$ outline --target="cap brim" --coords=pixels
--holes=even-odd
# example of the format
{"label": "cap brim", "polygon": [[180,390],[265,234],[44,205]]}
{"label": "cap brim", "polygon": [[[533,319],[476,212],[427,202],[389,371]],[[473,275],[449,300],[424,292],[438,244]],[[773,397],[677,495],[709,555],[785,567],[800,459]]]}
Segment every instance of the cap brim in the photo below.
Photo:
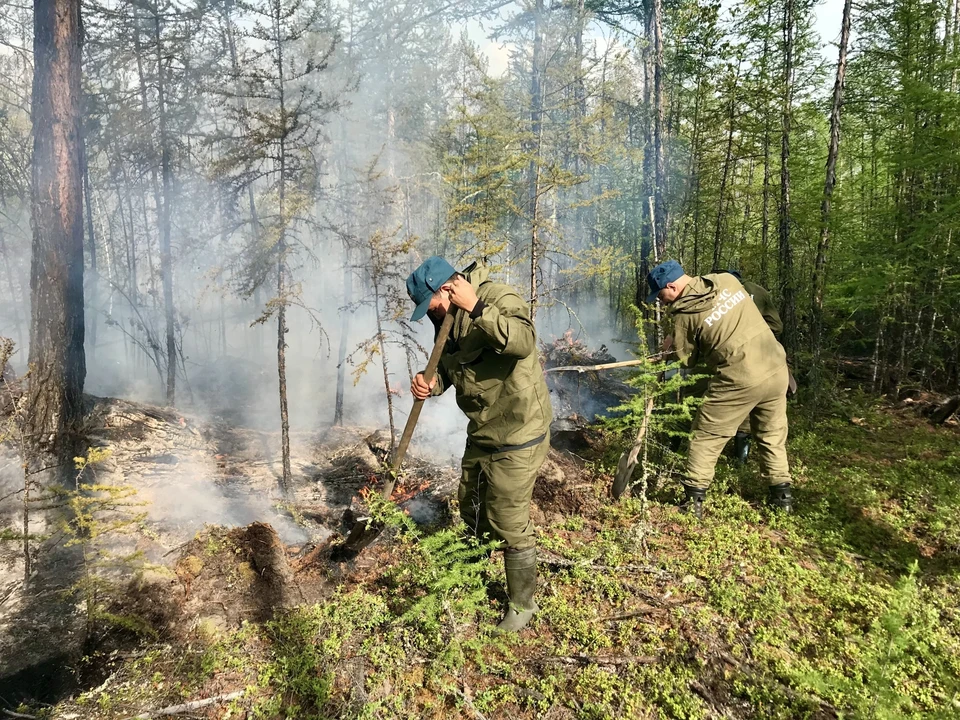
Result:
{"label": "cap brim", "polygon": [[429,308],[430,302],[433,297],[429,297],[418,305],[412,314],[410,318],[411,321],[417,321],[423,318],[426,314]]}
{"label": "cap brim", "polygon": [[646,300],[647,304],[652,304],[657,298],[659,294],[660,290],[656,290],[649,294]]}

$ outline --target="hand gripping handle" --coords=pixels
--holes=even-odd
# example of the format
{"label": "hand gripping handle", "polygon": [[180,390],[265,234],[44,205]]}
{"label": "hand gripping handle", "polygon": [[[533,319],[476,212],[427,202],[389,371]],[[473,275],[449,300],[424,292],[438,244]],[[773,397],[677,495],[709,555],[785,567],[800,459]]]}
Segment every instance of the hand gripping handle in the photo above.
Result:
{"label": "hand gripping handle", "polygon": [[[407,420],[399,443],[392,459],[390,476],[386,481],[383,488],[383,495],[384,499],[390,499],[396,482],[396,478],[409,446],[425,400],[415,399],[413,406]],[[425,382],[429,385],[436,373],[440,358],[454,321],[454,315],[453,311],[448,311],[441,325],[426,368],[423,373]]]}

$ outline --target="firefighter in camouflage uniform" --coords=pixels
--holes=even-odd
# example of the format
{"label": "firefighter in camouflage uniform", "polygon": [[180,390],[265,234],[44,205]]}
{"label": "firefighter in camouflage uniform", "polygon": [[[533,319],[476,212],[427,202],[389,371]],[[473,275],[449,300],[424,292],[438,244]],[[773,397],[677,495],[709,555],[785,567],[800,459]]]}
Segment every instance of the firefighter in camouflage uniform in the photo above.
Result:
{"label": "firefighter in camouflage uniform", "polygon": [[441,257],[430,257],[407,278],[407,290],[416,307],[411,320],[418,320],[426,314],[438,328],[448,311],[455,313],[455,320],[434,379],[428,385],[420,372],[412,383],[411,393],[421,400],[454,387],[457,403],[469,420],[458,495],[461,517],[477,538],[498,540],[504,551],[509,607],[498,628],[502,631],[516,631],[526,626],[538,608],[534,598],[536,586],[536,534],[529,514],[534,482],[549,449],[549,431],[552,409],[537,350],[535,330],[528,305],[513,288],[490,280],[488,268],[480,267],[463,276]]}
{"label": "firefighter in camouflage uniform", "polygon": [[676,261],[667,261],[654,268],[648,275],[649,303],[659,298],[666,306],[674,322],[674,350],[685,367],[705,366],[711,374],[705,398],[695,419],[683,484],[686,496],[681,508],[701,516],[707,488],[714,477],[716,462],[725,445],[747,419],[755,440],[763,474],[768,483],[771,504],[787,511],[792,509],[791,479],[786,451],[787,429],[786,396],[789,380],[785,352],[748,292],[736,277],[728,272],[690,278]]}

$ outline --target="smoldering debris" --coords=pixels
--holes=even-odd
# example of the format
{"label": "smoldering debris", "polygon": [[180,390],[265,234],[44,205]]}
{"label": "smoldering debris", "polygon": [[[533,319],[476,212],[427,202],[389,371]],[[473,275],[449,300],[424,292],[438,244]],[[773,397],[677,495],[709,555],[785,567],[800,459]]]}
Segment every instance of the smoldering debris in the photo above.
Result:
{"label": "smoldering debris", "polygon": [[[379,491],[391,443],[389,432],[377,427],[336,427],[314,432],[293,432],[291,450],[294,484],[288,497],[279,491],[281,452],[279,433],[234,427],[224,422],[208,422],[171,410],[110,399],[93,399],[86,425],[92,443],[111,449],[110,457],[93,469],[99,483],[132,486],[147,504],[145,510],[163,548],[175,547],[207,525],[244,526],[254,522],[270,522],[285,543],[321,542],[342,529],[343,511],[362,505],[361,490]],[[438,464],[415,453],[409,457],[394,497],[402,503],[413,501],[411,515],[423,522],[434,522],[442,516],[459,476],[454,462]]]}
{"label": "smoldering debris", "polygon": [[[611,408],[621,405],[636,392],[623,381],[627,376],[626,371],[620,370],[600,373],[587,371],[548,373],[546,377],[556,418],[581,417],[591,422],[598,417],[607,417],[611,415]],[[540,346],[546,368],[572,366],[589,366],[610,363],[617,361],[604,344],[592,351],[583,341],[574,338],[571,331],[562,336]]]}
{"label": "smoldering debris", "polygon": [[137,492],[137,499],[146,503],[145,510],[162,546],[178,544],[207,524],[237,526],[260,520],[271,521],[288,542],[302,542],[308,535],[279,504],[275,478],[266,466],[251,465],[246,473],[232,477],[224,473],[217,456],[216,432],[209,426],[175,411],[111,399],[94,399],[86,424],[90,443],[110,449],[110,457],[92,468],[96,481],[105,484],[132,486]]}

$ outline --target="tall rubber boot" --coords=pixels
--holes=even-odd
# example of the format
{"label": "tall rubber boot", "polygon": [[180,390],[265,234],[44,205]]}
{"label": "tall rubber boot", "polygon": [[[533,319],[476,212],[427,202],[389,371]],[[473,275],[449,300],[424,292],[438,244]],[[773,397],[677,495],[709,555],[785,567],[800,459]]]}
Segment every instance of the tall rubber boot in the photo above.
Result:
{"label": "tall rubber boot", "polygon": [[685,499],[679,506],[680,512],[693,514],[698,520],[702,520],[702,506],[706,496],[706,489],[694,487],[684,483],[683,486],[685,494]]}
{"label": "tall rubber boot", "polygon": [[519,550],[505,549],[504,556],[509,604],[504,618],[497,626],[496,633],[517,632],[526,626],[539,609],[534,598],[537,581],[536,547]]}
{"label": "tall rubber boot", "polygon": [[776,485],[769,486],[769,493],[768,504],[772,507],[783,511],[789,513],[793,511],[792,498],[791,483],[784,483]]}
{"label": "tall rubber boot", "polygon": [[734,438],[734,458],[741,464],[746,464],[749,454],[751,437],[750,433],[737,431]]}

